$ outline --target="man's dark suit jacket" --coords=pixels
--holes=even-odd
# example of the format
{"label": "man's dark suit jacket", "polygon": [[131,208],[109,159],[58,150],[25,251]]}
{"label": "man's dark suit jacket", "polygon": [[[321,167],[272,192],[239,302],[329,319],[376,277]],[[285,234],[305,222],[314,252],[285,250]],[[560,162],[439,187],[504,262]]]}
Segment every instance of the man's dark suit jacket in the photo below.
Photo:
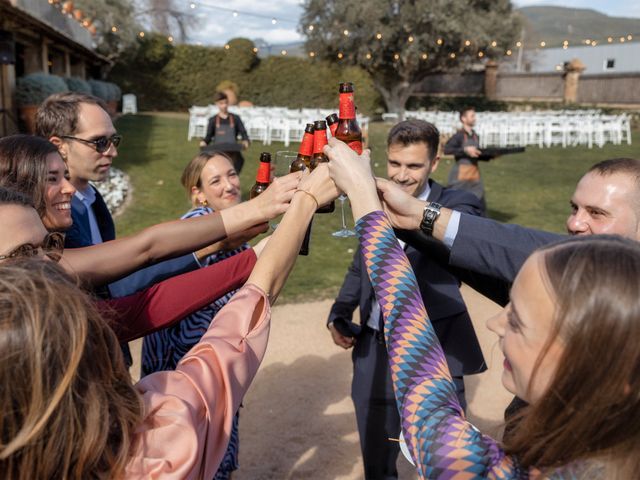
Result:
{"label": "man's dark suit jacket", "polygon": [[[452,375],[459,376],[481,372],[486,368],[481,350],[465,305],[459,290],[460,283],[443,265],[431,259],[429,253],[421,253],[408,245],[405,251],[414,270],[427,311],[445,352]],[[342,287],[331,310],[328,321],[333,323],[338,330],[345,333],[349,330],[357,335],[361,328],[351,321],[355,308],[359,306],[361,323],[365,326],[370,313],[372,302],[372,289],[360,250],[357,250]],[[480,214],[480,201],[473,195],[464,191],[445,189],[440,185],[430,180],[431,190],[427,201],[436,201],[449,208],[474,214]],[[457,316],[453,321],[446,321],[451,317]]]}
{"label": "man's dark suit jacket", "polygon": [[[567,236],[528,228],[512,224],[505,224],[489,219],[461,213],[458,232],[448,257],[449,270],[462,281],[500,305],[506,305],[509,300],[509,290],[518,272],[528,257],[538,248],[567,238]],[[419,231],[401,231],[398,236],[414,248],[424,252],[432,252],[435,245],[442,244]],[[441,264],[447,257],[440,254],[437,257]]]}
{"label": "man's dark suit jacket", "polygon": [[[182,256],[156,264],[139,270],[119,280],[108,285],[109,297],[118,298],[135,293],[163,280],[179,274],[188,272],[197,269],[199,265],[192,254]],[[87,209],[81,200],[74,196],[71,202],[73,225],[65,234],[65,248],[78,248],[93,245]],[[96,199],[92,206],[103,242],[115,240],[115,226],[111,215],[99,191],[92,186],[95,191]],[[105,294],[107,292],[97,292]]]}

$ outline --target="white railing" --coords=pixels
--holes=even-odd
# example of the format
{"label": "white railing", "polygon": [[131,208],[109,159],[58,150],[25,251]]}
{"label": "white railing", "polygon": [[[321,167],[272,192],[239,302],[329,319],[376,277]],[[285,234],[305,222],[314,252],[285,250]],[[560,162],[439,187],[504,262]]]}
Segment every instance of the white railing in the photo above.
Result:
{"label": "white railing", "polygon": [[[316,120],[322,120],[336,111],[329,109],[290,109],[282,107],[262,107],[256,106],[246,107],[232,106],[228,110],[240,116],[251,140],[258,140],[269,146],[273,141],[283,142],[286,148],[292,142],[299,142],[304,134],[305,125]],[[215,115],[218,111],[214,104],[206,106],[194,106],[189,109],[188,141],[194,138],[201,138],[205,136],[209,118]],[[359,116],[357,118],[364,135],[368,134],[369,117]]]}
{"label": "white railing", "polygon": [[[536,145],[540,147],[562,146],[563,148],[581,145],[603,147],[606,143],[621,144],[625,142],[631,144],[631,128],[629,115],[606,115],[598,110],[561,110],[559,111],[498,112],[478,112],[475,129],[480,137],[481,147],[490,146],[498,146],[503,147]],[[406,111],[404,117],[421,119],[433,123],[443,135],[450,136],[460,128],[459,112],[423,111]]]}

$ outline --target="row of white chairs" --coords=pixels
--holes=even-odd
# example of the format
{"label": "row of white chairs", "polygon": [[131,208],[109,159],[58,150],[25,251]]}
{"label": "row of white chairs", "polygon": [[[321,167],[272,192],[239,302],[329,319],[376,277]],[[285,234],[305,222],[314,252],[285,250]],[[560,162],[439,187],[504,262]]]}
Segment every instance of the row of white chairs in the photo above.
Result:
{"label": "row of white chairs", "polygon": [[[267,145],[275,141],[284,143],[285,147],[289,146],[291,142],[298,142],[302,138],[306,124],[318,120],[323,120],[335,111],[330,109],[290,109],[282,107],[247,107],[231,106],[229,111],[240,116],[249,136],[252,141],[260,141]],[[194,106],[189,109],[189,117],[188,140],[205,137],[209,119],[218,113],[218,108],[214,105]],[[368,135],[369,117],[358,116],[358,121],[364,135]]]}
{"label": "row of white chairs", "polygon": [[[590,148],[594,146],[602,147],[608,143],[619,145],[625,142],[631,145],[631,120],[628,114],[616,115],[606,115],[598,110],[562,110],[560,111],[497,112],[478,112],[475,130],[479,134],[481,147],[492,146],[502,147],[536,145],[540,147],[562,146],[563,148],[584,145]],[[424,111],[406,111],[405,118],[417,118],[434,123],[443,135],[450,136],[460,129],[459,112]]]}

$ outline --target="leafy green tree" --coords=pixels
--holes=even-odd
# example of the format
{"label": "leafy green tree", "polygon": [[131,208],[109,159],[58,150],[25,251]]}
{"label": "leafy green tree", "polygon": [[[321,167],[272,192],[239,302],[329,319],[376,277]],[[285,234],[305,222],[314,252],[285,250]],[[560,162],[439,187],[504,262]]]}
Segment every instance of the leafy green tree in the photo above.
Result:
{"label": "leafy green tree", "polygon": [[310,55],[335,62],[359,66],[369,72],[389,111],[402,114],[408,99],[419,85],[429,74],[440,71],[462,71],[490,58],[503,56],[513,46],[520,29],[520,18],[513,12],[510,0],[362,0],[355,2],[340,0],[305,0],[300,29],[307,37],[306,48]]}

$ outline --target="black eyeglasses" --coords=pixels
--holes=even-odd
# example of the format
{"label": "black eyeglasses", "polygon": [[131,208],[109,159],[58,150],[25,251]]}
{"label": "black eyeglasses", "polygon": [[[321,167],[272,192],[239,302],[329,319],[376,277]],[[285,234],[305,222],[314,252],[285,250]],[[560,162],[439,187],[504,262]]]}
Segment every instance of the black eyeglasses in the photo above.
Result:
{"label": "black eyeglasses", "polygon": [[104,153],[110,149],[112,145],[117,148],[122,140],[122,135],[115,134],[109,137],[102,136],[92,140],[89,140],[71,136],[64,135],[60,137],[63,138],[78,141],[84,143],[88,145],[93,145],[95,149],[98,153]]}
{"label": "black eyeglasses", "polygon": [[32,257],[45,255],[53,261],[59,262],[62,256],[64,249],[64,234],[57,232],[53,232],[46,235],[43,240],[42,244],[38,246],[28,243],[19,246],[6,255],[0,255],[0,260],[22,257]]}

